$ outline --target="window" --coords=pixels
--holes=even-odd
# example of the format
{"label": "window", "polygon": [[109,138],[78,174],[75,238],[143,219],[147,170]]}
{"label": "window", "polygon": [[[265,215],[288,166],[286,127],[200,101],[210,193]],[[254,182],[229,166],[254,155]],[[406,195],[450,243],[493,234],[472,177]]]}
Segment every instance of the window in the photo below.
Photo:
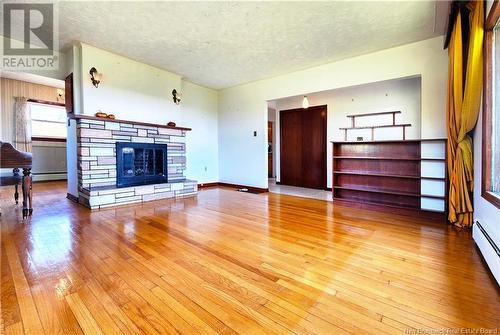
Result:
{"label": "window", "polygon": [[484,82],[482,140],[483,148],[482,171],[482,196],[496,206],[500,208],[500,19],[500,6],[498,1],[494,1],[485,25],[485,61]]}
{"label": "window", "polygon": [[34,102],[29,102],[30,109],[31,113],[32,137],[53,138],[67,138],[67,117],[65,107],[62,106],[46,104]]}
{"label": "window", "polygon": [[493,70],[492,77],[493,82],[492,99],[492,154],[492,169],[491,183],[492,191],[500,195],[500,63],[500,25],[498,21],[493,32],[493,53],[492,66]]}

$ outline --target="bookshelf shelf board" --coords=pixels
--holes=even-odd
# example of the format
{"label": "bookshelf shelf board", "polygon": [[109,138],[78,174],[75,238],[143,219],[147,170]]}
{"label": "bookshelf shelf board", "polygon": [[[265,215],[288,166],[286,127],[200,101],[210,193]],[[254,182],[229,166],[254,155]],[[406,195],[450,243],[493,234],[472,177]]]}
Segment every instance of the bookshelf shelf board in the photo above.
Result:
{"label": "bookshelf shelf board", "polygon": [[334,189],[346,190],[364,192],[387,194],[402,196],[415,197],[422,198],[420,197],[430,198],[441,199],[445,199],[445,197],[443,196],[432,195],[426,194],[407,192],[376,189],[366,187],[352,186],[334,186]]}

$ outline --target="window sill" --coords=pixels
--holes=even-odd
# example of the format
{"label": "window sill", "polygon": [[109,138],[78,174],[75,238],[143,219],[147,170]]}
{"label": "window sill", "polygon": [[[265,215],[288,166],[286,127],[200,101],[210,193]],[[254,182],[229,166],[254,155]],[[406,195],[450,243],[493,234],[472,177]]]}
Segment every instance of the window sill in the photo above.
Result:
{"label": "window sill", "polygon": [[482,195],[483,198],[495,206],[500,209],[500,196],[492,192],[488,191],[483,191],[481,195]]}

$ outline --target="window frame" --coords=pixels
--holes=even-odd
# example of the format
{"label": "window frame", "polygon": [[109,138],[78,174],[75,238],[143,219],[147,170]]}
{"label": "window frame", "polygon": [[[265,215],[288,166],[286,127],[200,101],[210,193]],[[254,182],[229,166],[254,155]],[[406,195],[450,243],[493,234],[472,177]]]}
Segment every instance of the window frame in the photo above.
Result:
{"label": "window frame", "polygon": [[484,48],[483,99],[482,134],[482,171],[481,196],[486,200],[498,208],[500,208],[500,197],[491,191],[492,163],[492,135],[493,91],[493,56],[492,51],[494,30],[495,26],[500,18],[500,2],[496,0],[493,3],[485,23]]}
{"label": "window frame", "polygon": [[[32,136],[32,141],[40,141],[61,142],[66,142],[67,138],[65,137],[57,137],[37,136]],[[65,108],[65,104],[64,103],[49,101],[37,99],[28,99],[27,102],[30,103],[40,104],[45,105],[61,107]],[[61,124],[64,122],[58,122],[43,120],[36,119],[32,119],[31,121],[35,120],[36,121],[51,122]]]}

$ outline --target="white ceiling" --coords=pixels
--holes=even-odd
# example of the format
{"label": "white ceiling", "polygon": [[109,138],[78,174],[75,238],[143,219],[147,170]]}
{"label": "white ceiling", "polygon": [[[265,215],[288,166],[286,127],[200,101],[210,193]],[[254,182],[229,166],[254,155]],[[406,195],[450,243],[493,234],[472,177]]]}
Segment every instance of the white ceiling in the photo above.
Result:
{"label": "white ceiling", "polygon": [[429,38],[443,34],[448,2],[436,1],[382,2],[378,1],[358,2],[341,1],[337,2],[153,2],[87,2],[59,2],[60,45],[63,47],[77,40],[177,73],[198,84],[217,89],[233,86],[395,46]]}

